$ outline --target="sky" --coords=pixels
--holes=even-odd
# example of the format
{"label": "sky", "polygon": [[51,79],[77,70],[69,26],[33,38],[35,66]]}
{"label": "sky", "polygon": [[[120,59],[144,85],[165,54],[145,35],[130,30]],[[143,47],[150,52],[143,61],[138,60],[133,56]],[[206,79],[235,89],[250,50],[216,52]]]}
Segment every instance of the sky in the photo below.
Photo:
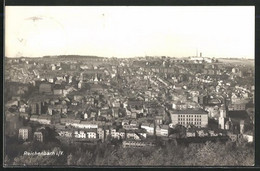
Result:
{"label": "sky", "polygon": [[203,57],[227,58],[254,58],[255,20],[255,10],[253,6],[200,6],[182,6],[148,6],[144,7],[130,6],[87,6],[80,7],[74,6],[69,7],[57,6],[5,6],[5,56],[10,57],[38,57],[50,55],[90,55],[106,57],[126,57],[149,56],[161,56],[182,57],[195,56],[201,52]]}

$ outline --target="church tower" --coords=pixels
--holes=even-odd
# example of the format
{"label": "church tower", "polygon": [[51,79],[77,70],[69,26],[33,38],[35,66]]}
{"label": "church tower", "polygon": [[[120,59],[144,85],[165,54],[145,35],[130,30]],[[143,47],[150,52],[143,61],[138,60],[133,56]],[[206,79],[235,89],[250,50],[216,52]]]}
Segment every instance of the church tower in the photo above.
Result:
{"label": "church tower", "polygon": [[240,134],[244,134],[244,120],[241,120],[240,123]]}
{"label": "church tower", "polygon": [[225,129],[225,122],[226,114],[226,110],[224,106],[221,106],[220,111],[220,116],[218,122],[219,120],[219,126],[221,129]]}

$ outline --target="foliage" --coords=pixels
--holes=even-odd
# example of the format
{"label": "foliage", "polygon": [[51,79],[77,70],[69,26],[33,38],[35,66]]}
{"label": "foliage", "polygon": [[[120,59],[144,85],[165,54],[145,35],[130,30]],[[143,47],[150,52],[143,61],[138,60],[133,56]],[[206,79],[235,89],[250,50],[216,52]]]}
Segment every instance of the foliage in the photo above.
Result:
{"label": "foliage", "polygon": [[[32,151],[38,149],[37,151],[49,149],[53,149],[52,147],[57,146],[57,144],[31,144],[27,145],[21,144],[17,146],[20,148],[16,154],[5,154],[5,163],[12,163],[15,165],[70,165],[93,166],[233,166],[252,166],[254,163],[254,148],[253,144],[249,144],[241,140],[242,141],[234,142],[229,141],[225,143],[221,142],[191,143],[187,145],[176,144],[176,141],[169,141],[162,145],[153,147],[133,148],[123,148],[122,146],[114,145],[108,142],[101,143],[96,145],[80,144],[60,145],[60,148],[55,149],[64,151],[64,155],[59,157],[55,156],[27,156],[22,154],[22,150]],[[159,137],[156,141],[160,141]]]}
{"label": "foliage", "polygon": [[[59,158],[61,156],[51,155],[21,155],[19,156],[14,158],[13,165],[18,166],[31,166],[48,165],[60,165],[64,162]],[[56,147],[55,147],[50,151],[56,152],[60,151],[60,149]]]}

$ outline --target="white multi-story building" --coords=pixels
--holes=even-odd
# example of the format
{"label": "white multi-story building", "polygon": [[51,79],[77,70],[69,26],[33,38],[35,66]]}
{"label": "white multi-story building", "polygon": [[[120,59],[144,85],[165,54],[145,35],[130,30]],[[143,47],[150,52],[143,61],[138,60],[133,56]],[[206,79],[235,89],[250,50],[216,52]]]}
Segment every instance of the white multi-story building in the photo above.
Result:
{"label": "white multi-story building", "polygon": [[193,125],[197,127],[207,127],[208,123],[208,113],[205,111],[201,109],[187,109],[185,110],[172,110],[170,111],[172,123],[174,125],[178,125],[176,124],[182,125],[186,127],[189,125]]}

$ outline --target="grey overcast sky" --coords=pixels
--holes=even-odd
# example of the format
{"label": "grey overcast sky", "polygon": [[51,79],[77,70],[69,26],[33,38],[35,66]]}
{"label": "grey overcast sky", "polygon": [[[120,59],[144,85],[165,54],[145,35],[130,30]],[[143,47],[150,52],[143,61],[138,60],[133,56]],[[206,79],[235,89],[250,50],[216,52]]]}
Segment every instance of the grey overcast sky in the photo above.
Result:
{"label": "grey overcast sky", "polygon": [[207,57],[221,57],[254,58],[254,36],[255,22],[254,24],[255,8],[252,6],[227,6],[217,7],[211,6],[205,7],[191,7],[187,6],[183,7],[170,7],[166,6],[148,7],[123,6],[109,7],[94,6],[90,7],[64,7],[66,6],[46,7],[8,6],[4,8],[6,13],[5,20],[5,56],[10,57],[17,57],[21,56],[36,57],[48,55],[91,55],[107,57],[125,57],[146,56],[165,56],[180,57],[195,56],[197,50]]}

